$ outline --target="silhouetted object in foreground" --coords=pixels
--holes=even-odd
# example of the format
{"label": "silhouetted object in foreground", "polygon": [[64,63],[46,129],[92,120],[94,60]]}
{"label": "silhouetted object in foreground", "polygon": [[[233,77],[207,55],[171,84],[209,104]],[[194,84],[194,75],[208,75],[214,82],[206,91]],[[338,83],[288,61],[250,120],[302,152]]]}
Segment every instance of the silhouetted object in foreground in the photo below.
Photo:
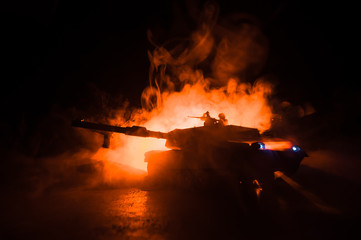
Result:
{"label": "silhouetted object in foreground", "polygon": [[[170,149],[166,151],[150,151],[145,154],[145,160],[147,164],[148,176],[146,180],[150,187],[159,187],[170,186],[190,188],[205,188],[218,186],[225,183],[229,186],[233,185],[239,187],[246,196],[258,199],[262,193],[266,193],[271,187],[274,180],[274,171],[282,171],[288,173],[292,173],[296,171],[306,154],[299,146],[291,146],[285,149],[277,150],[267,149],[264,143],[273,139],[267,139],[259,133],[258,129],[232,125],[213,127],[206,126],[183,129],[176,129],[169,132],[161,132],[151,131],[139,126],[127,127],[121,127],[82,121],[73,121],[73,126],[108,132],[116,132],[134,136],[161,138],[166,139],[166,147]],[[206,113],[205,118],[211,118]],[[225,117],[219,116],[224,121]]]}
{"label": "silhouetted object in foreground", "polygon": [[224,113],[220,113],[218,116],[218,118],[219,116],[218,125],[223,126],[229,125],[228,124],[228,120],[226,118]]}
{"label": "silhouetted object in foreground", "polygon": [[202,118],[204,119],[202,119],[204,122],[204,126],[206,126],[211,127],[216,125],[217,121],[215,118],[210,117],[210,115],[208,111],[207,112],[203,114]]}
{"label": "silhouetted object in foreground", "polygon": [[216,119],[211,117],[209,112],[207,111],[200,117],[189,116],[187,117],[194,118],[198,118],[204,121],[204,126],[211,127],[216,127],[228,125],[228,121],[226,118],[224,113],[221,113],[218,115],[219,119]]}

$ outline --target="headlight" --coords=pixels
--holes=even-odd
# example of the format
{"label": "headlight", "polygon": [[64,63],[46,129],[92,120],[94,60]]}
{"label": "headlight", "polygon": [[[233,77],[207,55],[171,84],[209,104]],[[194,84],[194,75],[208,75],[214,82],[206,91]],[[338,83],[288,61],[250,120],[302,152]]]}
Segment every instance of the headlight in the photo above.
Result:
{"label": "headlight", "polygon": [[296,152],[300,151],[301,149],[301,148],[295,145],[294,146],[293,145],[291,149]]}
{"label": "headlight", "polygon": [[254,149],[264,150],[265,148],[265,144],[261,142],[255,142],[251,144],[251,147]]}

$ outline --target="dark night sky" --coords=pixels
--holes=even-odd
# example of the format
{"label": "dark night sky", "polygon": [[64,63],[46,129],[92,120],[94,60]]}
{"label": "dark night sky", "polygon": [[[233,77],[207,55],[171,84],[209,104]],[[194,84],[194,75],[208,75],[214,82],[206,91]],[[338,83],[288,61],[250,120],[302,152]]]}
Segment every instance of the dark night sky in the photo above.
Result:
{"label": "dark night sky", "polygon": [[[3,84],[1,97],[2,111],[6,113],[3,122],[7,134],[18,131],[18,126],[24,122],[29,126],[34,125],[54,109],[69,109],[74,108],[82,112],[99,111],[102,107],[101,101],[110,106],[118,106],[127,98],[132,105],[139,106],[141,93],[148,81],[148,63],[147,53],[152,47],[147,38],[147,29],[151,29],[161,40],[180,35],[187,36],[192,29],[194,23],[188,13],[186,1],[147,1],[143,3],[136,1],[96,1],[38,1],[13,1],[2,6],[1,17],[3,67],[2,74]],[[361,119],[353,110],[359,105],[360,99],[355,89],[356,83],[349,60],[355,47],[353,41],[354,25],[351,5],[342,5],[328,1],[275,1],[257,1],[219,1],[221,17],[233,12],[243,12],[250,13],[258,17],[264,25],[264,30],[270,42],[270,55],[264,73],[276,75],[279,79],[276,93],[280,99],[285,99],[297,104],[310,101],[319,113],[327,115],[331,112],[343,115],[340,125],[351,121],[352,126]],[[199,7],[203,1],[188,1]]]}

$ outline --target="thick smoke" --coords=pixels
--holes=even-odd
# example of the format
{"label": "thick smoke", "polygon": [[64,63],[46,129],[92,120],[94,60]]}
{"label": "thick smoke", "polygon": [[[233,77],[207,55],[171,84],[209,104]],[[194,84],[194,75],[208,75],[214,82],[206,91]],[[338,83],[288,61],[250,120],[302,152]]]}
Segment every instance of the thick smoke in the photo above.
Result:
{"label": "thick smoke", "polygon": [[[272,109],[269,103],[273,87],[262,74],[262,70],[267,59],[268,53],[268,41],[255,19],[246,15],[234,15],[220,18],[217,5],[207,4],[200,13],[194,28],[186,37],[173,39],[158,43],[150,30],[148,34],[149,39],[155,48],[148,51],[150,64],[149,75],[149,85],[143,92],[141,98],[142,108],[133,110],[126,119],[120,110],[118,117],[109,122],[123,126],[140,125],[144,126],[151,130],[167,132],[177,128],[186,128],[203,125],[203,121],[186,116],[199,116],[208,110],[214,118],[220,113],[225,114],[230,124],[257,128],[263,132],[271,127]],[[112,162],[124,164],[141,169],[146,169],[146,163],[144,163],[144,152],[152,150],[164,150],[165,140],[123,136],[114,134],[112,141],[114,147],[110,150],[99,150],[95,158],[105,158]]]}
{"label": "thick smoke", "polygon": [[261,72],[267,59],[268,53],[268,40],[255,20],[249,16],[240,14],[236,15],[232,15],[218,21],[218,10],[216,6],[207,4],[200,15],[203,16],[198,28],[192,32],[188,38],[171,41],[161,44],[157,44],[151,39],[152,35],[149,33],[150,41],[154,43],[155,48],[152,52],[148,52],[150,63],[150,86],[144,90],[142,97],[143,108],[149,111],[155,108],[161,107],[164,93],[181,92],[185,86],[192,86],[199,83],[204,84],[204,90],[221,88],[227,86],[230,81],[240,83],[254,83],[257,79],[261,77]]}

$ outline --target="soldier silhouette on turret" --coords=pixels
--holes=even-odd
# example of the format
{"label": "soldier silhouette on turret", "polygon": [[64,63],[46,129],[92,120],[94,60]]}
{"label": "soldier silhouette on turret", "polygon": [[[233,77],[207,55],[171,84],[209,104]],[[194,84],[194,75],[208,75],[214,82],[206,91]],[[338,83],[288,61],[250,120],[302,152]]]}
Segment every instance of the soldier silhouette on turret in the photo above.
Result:
{"label": "soldier silhouette on turret", "polygon": [[204,126],[209,127],[219,127],[228,125],[228,121],[226,118],[224,113],[219,113],[218,117],[220,118],[218,119],[212,118],[210,115],[209,111],[207,111],[200,117],[193,116],[189,116],[187,117],[193,118],[197,118],[203,121],[204,121]]}
{"label": "soldier silhouette on turret", "polygon": [[226,118],[224,113],[221,113],[218,115],[219,119],[217,122],[217,125],[221,126],[225,126],[228,125],[228,120]]}
{"label": "soldier silhouette on turret", "polygon": [[216,126],[217,122],[217,120],[216,119],[211,117],[208,111],[206,112],[202,115],[201,120],[205,121],[204,122],[204,126],[206,126],[211,127]]}

